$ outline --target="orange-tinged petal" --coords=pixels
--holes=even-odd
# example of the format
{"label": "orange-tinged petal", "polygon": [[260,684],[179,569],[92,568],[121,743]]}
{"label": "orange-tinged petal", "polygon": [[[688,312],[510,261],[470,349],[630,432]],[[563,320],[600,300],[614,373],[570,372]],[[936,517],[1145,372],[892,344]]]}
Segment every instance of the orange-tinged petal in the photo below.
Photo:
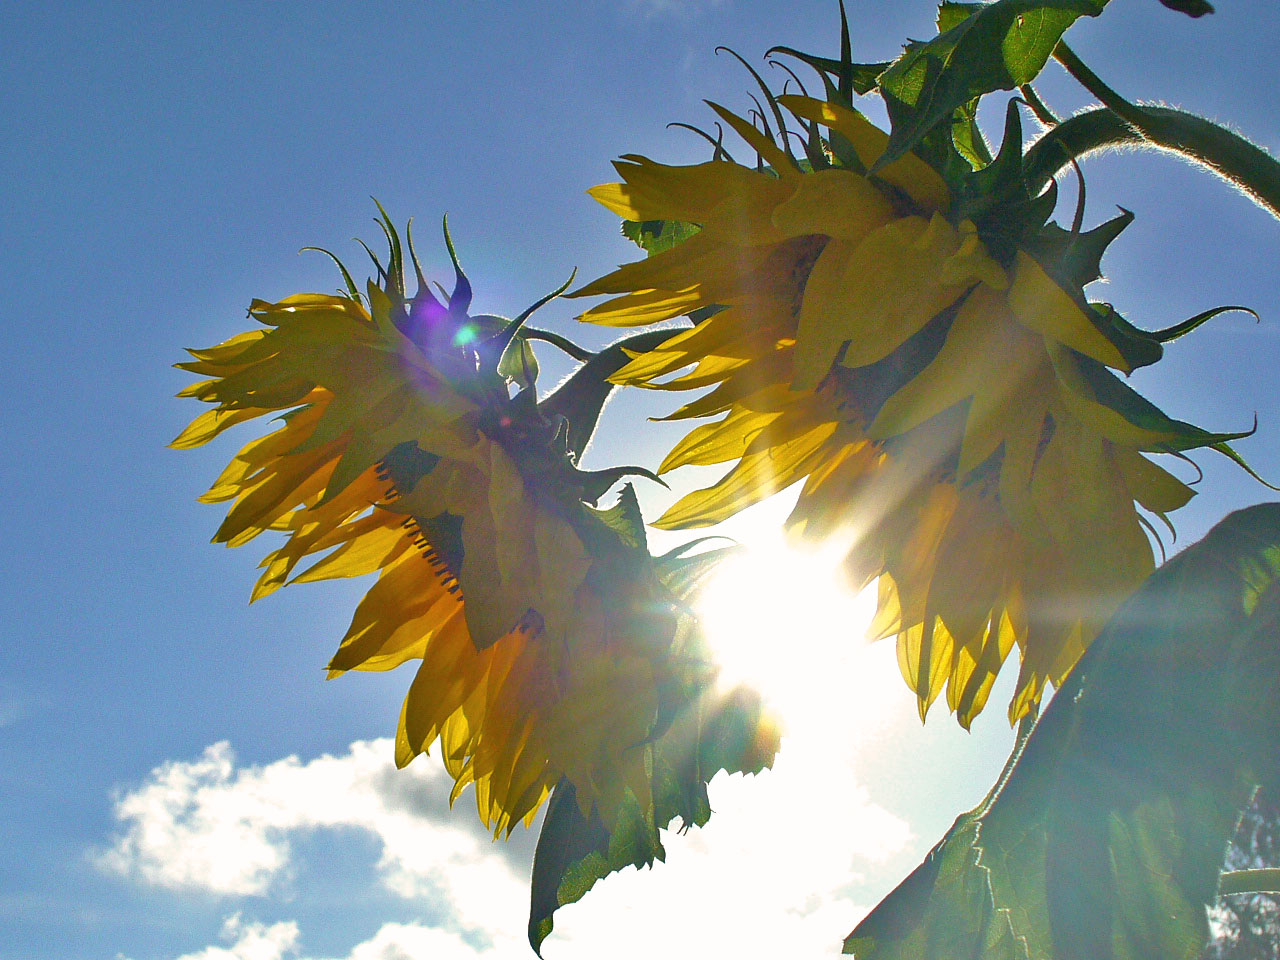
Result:
{"label": "orange-tinged petal", "polygon": [[175,449],[189,449],[205,444],[232,426],[263,415],[272,411],[268,409],[251,407],[235,410],[218,408],[206,411],[190,423],[168,446]]}
{"label": "orange-tinged petal", "polygon": [[587,191],[590,195],[619,216],[633,221],[656,220],[674,220],[702,224],[711,219],[713,209],[732,195],[749,195],[763,181],[771,179],[759,172],[728,161],[717,161],[687,166],[668,166],[637,155],[627,155],[613,165],[626,182],[600,185]]}
{"label": "orange-tinged petal", "polygon": [[964,293],[968,286],[980,278],[976,273],[984,264],[957,265],[954,256],[960,247],[959,233],[937,214],[930,222],[916,216],[897,220],[875,230],[857,245],[832,240],[821,254],[806,285],[797,331],[797,388],[812,387],[822,380],[843,343],[849,343],[841,362],[848,367],[864,366],[884,358]]}

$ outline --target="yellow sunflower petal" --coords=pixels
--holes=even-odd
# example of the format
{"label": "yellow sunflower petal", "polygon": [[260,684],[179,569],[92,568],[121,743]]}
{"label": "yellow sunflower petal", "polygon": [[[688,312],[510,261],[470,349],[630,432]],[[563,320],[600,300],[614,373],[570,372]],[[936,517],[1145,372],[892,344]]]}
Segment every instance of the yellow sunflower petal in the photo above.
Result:
{"label": "yellow sunflower petal", "polygon": [[892,205],[876,187],[864,178],[849,171],[830,169],[815,172],[800,178],[793,194],[773,209],[771,222],[787,237],[817,234],[858,242],[873,229],[890,221],[895,215]]}
{"label": "yellow sunflower petal", "polygon": [[797,177],[803,175],[794,160],[768,137],[751,124],[714,102],[707,101],[708,105],[745,141],[751,146],[764,161],[781,177]]}
{"label": "yellow sunflower petal", "polygon": [[653,525],[661,529],[682,529],[712,525],[781,490],[807,475],[822,459],[825,443],[838,426],[833,421],[801,428],[795,435],[782,439],[771,436],[772,444],[746,454],[728,474],[712,487],[688,494],[664,513]]}
{"label": "yellow sunflower petal", "polygon": [[615,298],[591,308],[577,318],[582,321],[613,327],[632,327],[660,322],[687,314],[708,304],[702,290],[697,285],[681,290],[644,290]]}
{"label": "yellow sunflower petal", "polygon": [[1015,317],[1028,328],[1109,366],[1127,372],[1131,369],[1118,349],[1098,328],[1070,295],[1051,278],[1034,258],[1021,250],[1016,253],[1013,281],[1008,292],[1009,302]]}
{"label": "yellow sunflower petal", "polygon": [[[876,127],[862,115],[840,105],[797,95],[784,95],[777,98],[780,104],[798,117],[822,124],[845,137],[850,143],[866,168],[872,167],[883,154],[888,142],[888,135]],[[948,211],[950,204],[950,192],[944,180],[934,169],[914,154],[908,153],[879,171],[877,176],[900,189],[925,212]]]}

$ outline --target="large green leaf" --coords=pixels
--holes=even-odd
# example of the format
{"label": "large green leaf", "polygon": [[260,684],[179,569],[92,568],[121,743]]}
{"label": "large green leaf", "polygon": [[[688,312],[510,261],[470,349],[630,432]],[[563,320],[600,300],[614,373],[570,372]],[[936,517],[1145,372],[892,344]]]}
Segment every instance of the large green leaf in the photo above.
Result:
{"label": "large green leaf", "polygon": [[1280,782],[1280,503],[1238,511],[1161,569],[1120,609],[1057,694],[1023,749],[981,806],[960,817],[923,863],[853,931],[844,951],[865,960],[1182,960],[1197,956],[1207,935],[1206,906],[1215,900],[1225,847],[1256,785]]}
{"label": "large green leaf", "polygon": [[531,885],[531,906],[528,930],[529,941],[536,953],[553,928],[553,915],[558,908],[581,899],[599,879],[629,866],[644,867],[666,858],[661,833],[679,819],[681,831],[706,824],[711,814],[706,785],[718,771],[757,773],[773,761],[772,748],[762,749],[760,700],[756,695],[742,689],[725,699],[709,691],[680,711],[660,738],[649,747],[652,766],[652,807],[646,809],[630,792],[612,833],[594,810],[584,817],[572,784],[563,780],[554,790],[536,848]]}
{"label": "large green leaf", "polygon": [[[528,936],[536,953],[553,928],[553,916],[558,908],[581,899],[599,879],[628,866],[649,866],[666,856],[661,834],[678,820],[680,832],[706,823],[712,814],[706,785],[719,771],[755,773],[772,764],[777,747],[777,732],[757,693],[741,686],[727,693],[715,688],[704,637],[694,616],[682,614],[672,646],[672,657],[693,666],[686,676],[668,683],[660,692],[659,714],[646,749],[651,805],[628,792],[617,820],[610,830],[593,808],[584,814],[572,783],[562,780],[553,791],[535,851]],[[678,605],[686,607],[720,562],[737,551],[732,546],[688,555],[699,540],[652,559],[656,575]]]}
{"label": "large green leaf", "polygon": [[1108,0],[1001,0],[988,4],[943,4],[939,14],[939,26],[945,29],[931,41],[911,45],[878,79],[892,123],[890,143],[877,166],[881,168],[913,148],[939,123],[951,120],[956,111],[976,98],[996,90],[1010,90],[1029,82],[1040,72],[1062,34],[1079,16],[1097,16]]}

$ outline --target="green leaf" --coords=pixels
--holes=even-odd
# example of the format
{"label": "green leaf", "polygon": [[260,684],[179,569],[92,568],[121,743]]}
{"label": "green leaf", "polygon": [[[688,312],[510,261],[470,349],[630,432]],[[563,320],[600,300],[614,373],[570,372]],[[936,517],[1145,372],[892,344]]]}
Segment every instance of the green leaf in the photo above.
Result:
{"label": "green leaf", "polygon": [[876,166],[882,168],[916,146],[937,125],[952,118],[956,110],[976,98],[999,89],[1010,90],[1030,82],[1044,66],[1062,34],[1079,16],[1097,16],[1108,0],[998,0],[994,3],[974,5],[967,18],[958,17],[969,5],[947,4],[939,11],[939,25],[949,27],[928,43],[912,44],[878,79],[892,123],[890,144]]}
{"label": "green leaf", "polygon": [[1197,956],[1207,935],[1206,907],[1216,899],[1224,849],[1256,784],[1280,781],[1280,605],[1280,504],[1263,504],[1232,514],[1195,545],[1161,568],[1118,612],[1073,671],[1004,775],[979,807],[960,817],[923,863],[853,930],[844,951],[867,960],[1184,960]]}
{"label": "green leaf", "polygon": [[1158,0],[1168,8],[1185,14],[1194,18],[1215,12],[1214,7],[1206,0]]}
{"label": "green leaf", "polygon": [[505,347],[497,364],[498,375],[517,384],[521,389],[528,389],[533,387],[538,376],[539,366],[531,344],[528,339],[517,333]]}
{"label": "green leaf", "polygon": [[643,516],[632,484],[628,483],[622,487],[617,503],[613,507],[593,511],[602,522],[617,534],[620,539],[626,546],[647,549],[647,540]]}
{"label": "green leaf", "polygon": [[647,810],[629,793],[612,834],[592,807],[590,816],[583,816],[573,785],[563,779],[553,792],[535,852],[531,885],[531,909],[528,928],[529,942],[537,954],[553,927],[553,915],[558,908],[581,899],[600,878],[629,866],[644,867],[666,858],[661,833],[679,819],[679,831],[706,824],[712,814],[705,786],[719,771],[756,773],[772,762],[773,750],[760,750],[761,707],[758,696],[741,690],[721,700],[709,692],[685,706],[658,741],[651,745],[653,806]]}
{"label": "green leaf", "polygon": [[952,119],[951,133],[953,147],[975,170],[991,163],[990,152],[977,123],[977,108],[980,101],[976,98],[956,109]]}
{"label": "green leaf", "polygon": [[952,0],[947,0],[939,5],[936,21],[938,33],[943,34],[955,27],[982,8],[983,4],[975,2],[952,2]]}
{"label": "green leaf", "polygon": [[630,240],[651,255],[668,250],[697,233],[700,228],[693,224],[681,221],[664,221],[660,220],[642,221],[623,220],[621,228],[623,236]]}

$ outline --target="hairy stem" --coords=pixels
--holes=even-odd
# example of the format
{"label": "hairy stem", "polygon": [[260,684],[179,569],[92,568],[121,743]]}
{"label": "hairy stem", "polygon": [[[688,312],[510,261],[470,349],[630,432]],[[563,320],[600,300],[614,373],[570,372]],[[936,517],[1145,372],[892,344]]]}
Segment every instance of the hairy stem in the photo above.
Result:
{"label": "hairy stem", "polygon": [[1175,152],[1219,175],[1280,220],[1280,162],[1245,138],[1205,118],[1173,108],[1136,104],[1126,101],[1087,67],[1065,43],[1058,43],[1053,55],[1075,79],[1100,100],[1104,106],[1086,111],[1060,123],[1044,135],[1028,150],[1025,168],[1030,189],[1038,190],[1073,160],[1110,148],[1124,146],[1148,147]]}
{"label": "hairy stem", "polygon": [[585,349],[562,335],[549,331],[525,326],[521,332],[526,339],[544,341],[556,347],[569,356],[576,360],[583,362],[589,361],[596,356],[595,352]]}

